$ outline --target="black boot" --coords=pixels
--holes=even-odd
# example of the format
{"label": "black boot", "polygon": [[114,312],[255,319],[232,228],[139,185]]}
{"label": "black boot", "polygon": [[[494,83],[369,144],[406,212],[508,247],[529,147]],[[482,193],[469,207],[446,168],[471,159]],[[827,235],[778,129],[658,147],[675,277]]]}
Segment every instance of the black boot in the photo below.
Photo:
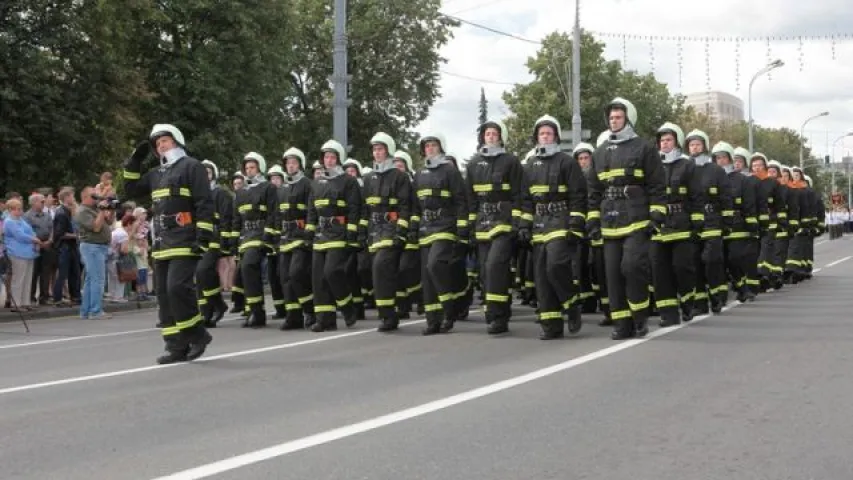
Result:
{"label": "black boot", "polygon": [[280,330],[285,331],[300,329],[304,328],[305,324],[303,315],[301,311],[294,310],[289,312],[284,322],[280,325]]}
{"label": "black boot", "polygon": [[646,336],[649,332],[648,325],[648,313],[644,312],[640,313],[634,313],[633,317],[635,336],[638,338],[642,338]]}
{"label": "black boot", "polygon": [[366,318],[365,305],[364,303],[356,303],[355,306],[356,316],[356,320],[365,320]]}
{"label": "black boot", "polygon": [[314,313],[306,313],[304,316],[304,328],[309,329],[314,325],[317,323],[317,319]]}
{"label": "black boot", "polygon": [[633,338],[635,334],[633,317],[629,317],[620,319],[614,322],[615,327],[611,334],[611,339],[616,340],[621,340]]}
{"label": "black boot", "polygon": [[191,342],[187,353],[186,360],[188,361],[192,361],[197,359],[205,353],[207,345],[209,345],[212,341],[212,337],[209,332],[205,330],[203,334],[199,340],[195,342]]}
{"label": "black boot", "polygon": [[236,302],[234,302],[231,309],[227,312],[230,313],[242,313],[244,310],[244,304]]}
{"label": "black boot", "polygon": [[337,320],[336,313],[322,313],[317,320],[311,327],[311,331],[318,333],[328,331],[333,331],[337,330]]}
{"label": "black boot", "polygon": [[397,329],[399,325],[399,319],[395,313],[391,313],[382,318],[379,326],[377,330],[380,332],[388,332],[393,331]]}
{"label": "black boot", "polygon": [[508,320],[504,317],[497,317],[492,319],[491,324],[490,322],[487,329],[487,333],[491,335],[496,335],[506,333],[508,332]]}
{"label": "black boot", "polygon": [[422,335],[427,336],[433,335],[441,333],[442,320],[441,319],[437,312],[430,312],[427,316],[426,320],[427,320],[426,326],[422,330]]}
{"label": "black boot", "polygon": [[[581,307],[577,305],[571,307],[563,313],[566,320],[568,333],[573,335],[579,333],[582,327],[582,322]],[[562,327],[561,330],[562,333]]]}
{"label": "black boot", "polygon": [[202,318],[202,323],[206,326],[211,323],[212,313],[212,306],[209,300],[199,305],[199,312]]}
{"label": "black boot", "polygon": [[267,319],[266,312],[262,303],[254,305],[251,310],[248,322],[248,327],[255,329],[265,328],[267,323]]}
{"label": "black boot", "polygon": [[661,318],[659,324],[661,328],[666,328],[672,326],[681,324],[680,313],[678,310],[673,311],[671,310],[661,311]]}
{"label": "black boot", "polygon": [[215,328],[218,322],[222,320],[228,309],[227,305],[221,295],[221,293],[211,298],[210,302],[211,312],[211,316],[209,320],[206,324],[209,328]]}
{"label": "black boot", "polygon": [[564,337],[564,326],[562,318],[558,319],[551,319],[540,321],[542,332],[540,335],[540,340],[550,340],[562,338]]}
{"label": "black boot", "polygon": [[275,308],[275,313],[273,317],[273,319],[279,320],[282,319],[286,319],[287,317],[287,313],[284,307],[280,305],[276,305]]}
{"label": "black boot", "polygon": [[190,346],[182,341],[182,335],[181,333],[165,337],[165,346],[166,352],[155,360],[157,363],[163,365],[176,363],[186,361]]}
{"label": "black boot", "polygon": [[355,306],[352,303],[342,308],[342,313],[344,317],[346,327],[351,327],[355,325],[358,319],[357,311]]}
{"label": "black boot", "polygon": [[711,311],[715,314],[720,314],[722,311],[723,306],[723,302],[718,298],[720,297],[712,296],[710,301],[711,305]]}

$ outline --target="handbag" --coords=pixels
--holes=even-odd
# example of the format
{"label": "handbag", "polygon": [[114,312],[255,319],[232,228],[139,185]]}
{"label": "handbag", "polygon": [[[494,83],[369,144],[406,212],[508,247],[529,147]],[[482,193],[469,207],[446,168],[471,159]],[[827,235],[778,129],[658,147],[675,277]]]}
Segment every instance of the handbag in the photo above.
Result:
{"label": "handbag", "polygon": [[136,281],[138,275],[137,262],[131,254],[119,254],[116,264],[118,280],[122,283],[126,283]]}

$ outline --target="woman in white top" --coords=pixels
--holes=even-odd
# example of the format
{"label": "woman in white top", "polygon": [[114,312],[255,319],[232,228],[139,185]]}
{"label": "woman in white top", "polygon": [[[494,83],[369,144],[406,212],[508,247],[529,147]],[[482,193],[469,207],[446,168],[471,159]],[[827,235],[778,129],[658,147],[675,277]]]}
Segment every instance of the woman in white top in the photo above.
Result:
{"label": "woman in white top", "polygon": [[112,231],[111,241],[107,264],[108,278],[108,293],[110,301],[122,303],[127,302],[125,291],[126,284],[121,282],[118,275],[117,262],[120,255],[129,253],[131,248],[129,231],[136,220],[132,214],[128,213],[123,218],[120,226]]}

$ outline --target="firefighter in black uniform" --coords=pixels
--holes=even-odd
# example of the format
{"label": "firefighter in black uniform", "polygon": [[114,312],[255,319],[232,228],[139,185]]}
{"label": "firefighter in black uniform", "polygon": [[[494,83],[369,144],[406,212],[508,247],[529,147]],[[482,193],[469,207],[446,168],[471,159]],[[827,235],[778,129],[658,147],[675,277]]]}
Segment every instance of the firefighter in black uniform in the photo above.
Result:
{"label": "firefighter in black uniform", "polygon": [[242,326],[252,328],[262,328],[266,326],[266,313],[264,303],[263,276],[264,272],[262,266],[264,259],[273,248],[277,234],[276,212],[278,207],[276,187],[265,179],[262,172],[266,170],[266,160],[257,152],[250,152],[243,158],[242,169],[246,177],[246,184],[242,190],[238,191],[235,201],[235,230],[240,232],[238,251],[240,255],[240,269],[248,315]]}
{"label": "firefighter in black uniform", "polygon": [[734,163],[735,151],[729,143],[719,142],[713,147],[712,152],[716,162],[726,173],[728,177],[728,186],[733,205],[734,214],[731,221],[729,233],[724,237],[725,245],[725,261],[731,282],[736,291],[736,297],[739,302],[753,301],[755,297],[749,286],[748,279],[749,272],[748,267],[750,263],[755,261],[752,254],[751,242],[759,232],[756,198],[757,191],[756,184],[750,181],[751,177],[747,177],[737,170]]}
{"label": "firefighter in black uniform", "polygon": [[697,267],[696,292],[694,298],[694,316],[708,314],[708,304],[715,314],[720,313],[727,302],[728,284],[725,273],[723,246],[723,237],[728,234],[734,213],[726,172],[712,161],[708,135],[701,131],[694,130],[687,134],[686,141],[689,155],[696,165],[696,173],[698,185],[704,197],[704,218],[695,254]]}
{"label": "firefighter in black uniform", "polygon": [[399,324],[396,304],[400,259],[407,239],[412,206],[411,182],[408,175],[394,167],[393,155],[396,150],[396,142],[387,134],[379,131],[371,140],[372,152],[374,160],[373,171],[364,178],[364,200],[360,219],[366,220],[366,245],[371,257],[374,299],[380,321],[379,332],[387,332],[397,329]]}
{"label": "firefighter in black uniform", "polygon": [[778,185],[774,178],[770,178],[767,170],[768,162],[767,158],[762,152],[755,152],[750,159],[750,167],[753,175],[758,181],[758,188],[756,197],[761,231],[761,236],[758,269],[760,283],[758,291],[763,292],[770,286],[773,275],[773,252],[775,236],[778,226],[778,220],[776,214],[776,209],[783,204],[777,192]]}
{"label": "firefighter in black uniform", "polygon": [[587,184],[581,168],[572,156],[560,150],[561,130],[559,122],[553,116],[545,115],[535,122],[532,137],[537,146],[535,156],[529,159],[525,167],[526,189],[522,210],[525,214],[519,225],[519,239],[521,243],[531,242],[534,248],[534,275],[539,310],[538,315],[542,331],[539,339],[546,340],[564,337],[564,317],[570,334],[578,333],[582,327],[580,305],[578,301],[579,289],[573,280],[576,275],[572,264],[579,259],[577,250],[584,235],[587,197]]}
{"label": "firefighter in black uniform", "polygon": [[[417,233],[419,217],[410,218],[410,226],[404,248],[400,258],[399,273],[399,280],[396,305],[399,319],[404,320],[410,318],[410,312],[414,303],[419,303],[418,311],[422,308],[421,280],[420,276],[421,272],[419,247],[417,241]],[[395,167],[407,175],[412,182],[414,177],[413,163],[410,155],[403,151],[395,151],[393,160]],[[410,205],[416,202],[413,189]]]}
{"label": "firefighter in black uniform", "polygon": [[742,147],[735,147],[734,152],[734,170],[744,177],[745,184],[744,189],[752,191],[754,198],[754,208],[756,224],[749,223],[751,234],[746,241],[748,245],[747,259],[744,266],[745,270],[746,282],[750,295],[745,296],[748,301],[753,301],[760,290],[760,277],[758,271],[758,267],[761,245],[762,230],[766,229],[768,222],[762,220],[762,215],[768,219],[766,199],[759,195],[760,180],[753,174],[749,166],[752,155],[749,151]]}
{"label": "firefighter in black uniform", "polygon": [[660,230],[666,218],[664,174],[658,151],[651,143],[637,136],[634,130],[637,119],[636,109],[630,101],[617,97],[605,107],[605,114],[610,130],[609,136],[595,152],[590,180],[589,207],[587,230],[591,240],[604,239],[605,266],[611,317],[615,324],[611,337],[615,340],[645,336],[648,332],[647,324],[650,304],[649,291],[651,280],[651,268],[649,257],[651,231]]}
{"label": "firefighter in black uniform", "polygon": [[308,213],[306,230],[313,233],[312,283],[316,321],[310,329],[314,332],[337,330],[336,311],[341,310],[347,326],[353,326],[357,320],[352,301],[352,292],[346,274],[349,257],[360,247],[358,228],[362,202],[360,188],[356,180],[344,172],[342,163],[346,157],[346,151],[340,143],[330,139],[321,148],[323,155],[323,172],[314,180],[308,206]]}
{"label": "firefighter in black uniform", "polygon": [[[478,135],[480,142],[477,153],[467,164],[466,182],[471,193],[469,208],[469,222],[473,222],[474,238],[476,242],[480,276],[485,296],[485,313],[489,334],[499,334],[507,332],[511,313],[510,289],[513,279],[511,267],[518,235],[522,225],[523,169],[517,157],[505,151],[504,146],[509,133],[501,121],[490,120],[479,126]],[[522,235],[530,236],[527,228]]]}
{"label": "firefighter in black uniform", "polygon": [[286,173],[282,187],[278,191],[278,218],[280,234],[277,259],[280,282],[284,296],[286,314],[285,321],[280,325],[280,330],[292,330],[314,325],[314,307],[311,286],[311,247],[309,239],[310,234],[306,233],[308,204],[311,191],[312,180],[305,176],[304,171],[306,160],[304,153],[296,148],[290,148],[282,154]]}
{"label": "firefighter in black uniform", "polygon": [[789,204],[789,192],[783,174],[783,167],[777,160],[771,160],[767,166],[768,175],[776,184],[777,195],[774,201],[774,208],[776,215],[776,222],[777,228],[774,236],[772,254],[770,262],[771,279],[768,285],[776,290],[781,289],[784,285],[784,267],[787,256],[788,244],[790,233],[790,220],[796,220],[796,216],[792,210],[794,206]]}
{"label": "firefighter in black uniform", "polygon": [[[370,306],[375,307],[373,299],[371,255],[366,248],[360,248],[355,254],[351,256],[347,268],[347,275],[353,291],[353,305],[356,311],[356,318],[361,321],[366,318],[365,312],[370,298]],[[349,157],[343,164],[346,173],[356,179],[362,191],[362,198],[364,198],[364,180],[365,170],[359,161]],[[361,216],[360,221],[359,232],[362,237],[359,241],[360,245],[366,245],[366,233],[367,219]]]}
{"label": "firefighter in black uniform", "polygon": [[799,215],[798,224],[792,228],[793,234],[790,240],[788,255],[785,266],[786,281],[795,284],[805,279],[805,275],[807,267],[807,245],[811,240],[811,225],[813,221],[813,193],[805,181],[803,171],[795,166],[792,170],[792,177],[788,184],[791,200],[796,202]]}
{"label": "firefighter in black uniform", "polygon": [[205,326],[213,329],[229,309],[222,297],[220,280],[217,268],[218,260],[229,251],[231,225],[233,216],[233,196],[217,184],[219,173],[218,167],[212,162],[205,159],[202,163],[207,171],[214,209],[214,234],[207,251],[203,253],[196,270],[196,279],[199,297],[199,303]]}
{"label": "firefighter in black uniform", "polygon": [[466,186],[460,172],[445,153],[446,143],[442,134],[428,134],[419,139],[421,154],[425,160],[425,167],[415,175],[413,186],[417,199],[413,215],[417,215],[420,219],[418,236],[421,258],[421,276],[423,299],[427,324],[422,331],[423,336],[449,332],[457,321],[467,314],[468,305],[465,301],[467,289],[467,280],[464,274],[464,250],[459,250],[459,241],[470,237],[469,228]]}
{"label": "firefighter in black uniform", "polygon": [[812,209],[814,219],[811,228],[811,238],[808,243],[807,260],[807,265],[805,277],[807,279],[812,278],[814,254],[814,239],[821,236],[826,232],[825,217],[826,213],[824,204],[820,195],[814,189],[812,180],[810,176],[804,175],[805,180],[812,193]]}
{"label": "firefighter in black uniform", "polygon": [[652,236],[651,260],[656,307],[660,314],[660,327],[668,327],[692,319],[693,298],[696,285],[695,237],[699,234],[704,216],[705,197],[697,181],[696,166],[682,151],[685,139],[683,129],[668,121],[658,129],[657,136],[664,171],[666,194],[666,218],[663,224]]}
{"label": "firefighter in black uniform", "polygon": [[[125,190],[128,196],[137,198],[150,195],[153,201],[153,221],[155,234],[152,257],[155,261],[159,321],[167,352],[156,360],[163,364],[195,360],[201,356],[212,338],[205,328],[198,306],[194,278],[199,257],[207,250],[214,237],[214,209],[207,172],[201,162],[185,153],[183,134],[172,124],[156,124],[149,135],[149,141],[140,143],[124,165]],[[142,165],[152,148],[160,160],[160,167],[142,174]]]}
{"label": "firefighter in black uniform", "polygon": [[[266,269],[265,273],[268,281],[275,311],[273,319],[286,319],[286,313],[283,289],[280,279],[279,266],[277,257],[278,245],[280,238],[280,224],[277,218],[276,223],[271,229],[273,236],[271,240],[273,246],[269,250],[268,255],[265,261]],[[266,172],[268,180],[275,188],[276,196],[284,184],[284,180],[286,176],[284,171],[280,165],[273,165]]]}

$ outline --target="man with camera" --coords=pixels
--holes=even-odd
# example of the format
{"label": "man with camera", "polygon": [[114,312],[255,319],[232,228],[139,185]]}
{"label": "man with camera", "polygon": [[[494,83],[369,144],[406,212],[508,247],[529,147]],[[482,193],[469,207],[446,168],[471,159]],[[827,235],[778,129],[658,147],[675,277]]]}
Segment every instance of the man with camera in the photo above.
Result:
{"label": "man with camera", "polygon": [[97,319],[110,318],[103,312],[102,303],[105,281],[107,253],[111,238],[111,224],[113,216],[110,199],[103,198],[97,195],[93,187],[85,187],[81,194],[81,203],[74,218],[79,228],[78,237],[80,245],[81,259],[85,269],[85,273],[80,310],[80,317],[84,319]]}

